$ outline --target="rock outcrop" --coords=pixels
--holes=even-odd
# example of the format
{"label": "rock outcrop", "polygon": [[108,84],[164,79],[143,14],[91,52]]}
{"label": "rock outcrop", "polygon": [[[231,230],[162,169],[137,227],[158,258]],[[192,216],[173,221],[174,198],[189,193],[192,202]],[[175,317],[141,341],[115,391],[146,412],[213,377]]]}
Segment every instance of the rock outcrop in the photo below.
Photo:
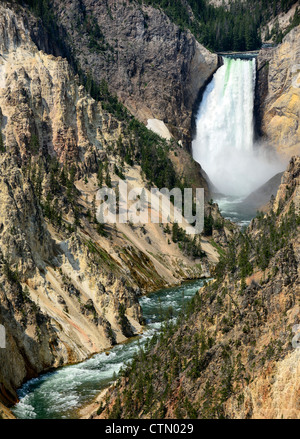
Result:
{"label": "rock outcrop", "polygon": [[[39,50],[31,38],[28,25],[36,19],[19,6],[18,13],[11,7],[0,4],[0,200],[0,323],[6,329],[6,349],[0,348],[0,400],[9,405],[17,400],[16,390],[24,381],[52,367],[80,361],[95,353],[110,347],[141,331],[143,322],[138,296],[164,286],[180,283],[184,279],[208,275],[209,264],[218,262],[218,254],[206,239],[202,246],[209,256],[197,261],[181,251],[178,245],[170,241],[168,235],[160,224],[139,225],[125,224],[101,227],[95,218],[99,202],[96,198],[99,185],[117,186],[120,170],[130,189],[149,185],[136,154],[129,164],[124,163],[124,150],[131,150],[138,138],[137,132],[129,129],[131,117],[127,121],[118,119],[90,96],[73,73],[66,59],[47,54]],[[163,154],[162,142],[158,137],[152,139]]]}
{"label": "rock outcrop", "polygon": [[263,41],[268,44],[274,44],[272,36],[272,32],[277,33],[277,35],[279,31],[283,33],[287,32],[294,18],[297,14],[297,11],[299,8],[300,3],[299,0],[294,0],[294,4],[290,6],[290,8],[286,11],[282,11],[278,13],[275,17],[271,18],[261,29],[261,36]]}
{"label": "rock outcrop", "polygon": [[271,198],[275,197],[281,182],[281,180],[283,173],[278,173],[264,184],[254,191],[244,200],[243,199],[242,205],[245,209],[249,209],[255,215],[257,211],[265,211],[268,207]]}
{"label": "rock outcrop", "polygon": [[[56,0],[53,3],[53,11],[70,50],[83,72],[88,73],[99,83],[104,79],[108,82],[110,89],[137,118],[147,124],[147,119],[157,119],[164,122],[175,138],[186,144],[190,143],[191,122],[193,107],[200,89],[218,67],[218,57],[200,45],[189,31],[183,31],[171,21],[161,10],[132,1],[114,0],[97,1],[87,0],[69,0],[63,3]],[[49,50],[48,38],[42,38],[40,26],[36,25],[31,28],[32,36],[42,50]]]}
{"label": "rock outcrop", "polygon": [[117,413],[119,418],[135,417],[142,418],[192,418],[209,419],[213,418],[244,419],[300,419],[299,398],[300,381],[299,376],[300,359],[299,340],[300,317],[299,306],[300,291],[299,287],[300,247],[299,233],[300,195],[300,156],[291,159],[287,170],[284,174],[270,213],[260,215],[252,221],[245,235],[238,232],[230,245],[226,256],[216,268],[215,280],[201,289],[194,299],[186,313],[175,326],[167,325],[161,337],[153,340],[147,352],[137,357],[116,384],[110,389],[101,405],[91,417],[112,418]]}
{"label": "rock outcrop", "polygon": [[258,130],[286,161],[294,154],[299,154],[300,148],[300,130],[299,126],[300,108],[300,66],[299,62],[300,54],[300,25],[288,33],[281,44],[274,48],[266,48],[261,50],[257,59],[257,79],[256,112]]}

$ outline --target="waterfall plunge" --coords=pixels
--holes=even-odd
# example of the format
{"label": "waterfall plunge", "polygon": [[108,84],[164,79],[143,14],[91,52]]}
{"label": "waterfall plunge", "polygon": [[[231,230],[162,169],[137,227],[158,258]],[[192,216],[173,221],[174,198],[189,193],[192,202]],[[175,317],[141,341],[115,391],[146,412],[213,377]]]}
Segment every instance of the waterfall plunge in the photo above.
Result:
{"label": "waterfall plunge", "polygon": [[206,89],[198,112],[196,125],[197,133],[192,146],[194,159],[199,162],[219,192],[230,195],[245,196],[265,182],[282,169],[282,164],[267,155],[264,147],[254,147],[254,134],[253,113],[256,69],[256,62],[255,58],[243,60],[223,57],[224,64],[217,71]]}

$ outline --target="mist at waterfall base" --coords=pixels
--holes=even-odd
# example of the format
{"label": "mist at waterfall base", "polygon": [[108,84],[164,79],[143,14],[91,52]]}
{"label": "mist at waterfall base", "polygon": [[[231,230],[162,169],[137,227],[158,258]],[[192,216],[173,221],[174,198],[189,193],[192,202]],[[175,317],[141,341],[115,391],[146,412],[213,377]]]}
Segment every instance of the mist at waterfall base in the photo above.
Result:
{"label": "mist at waterfall base", "polygon": [[196,118],[196,135],[192,146],[194,159],[199,163],[206,173],[218,193],[243,198],[259,187],[276,174],[284,169],[285,165],[276,156],[272,149],[262,143],[254,143],[254,115],[253,117],[256,71],[256,58],[246,59],[236,59],[228,57],[223,57],[223,64],[217,71],[205,91]]}

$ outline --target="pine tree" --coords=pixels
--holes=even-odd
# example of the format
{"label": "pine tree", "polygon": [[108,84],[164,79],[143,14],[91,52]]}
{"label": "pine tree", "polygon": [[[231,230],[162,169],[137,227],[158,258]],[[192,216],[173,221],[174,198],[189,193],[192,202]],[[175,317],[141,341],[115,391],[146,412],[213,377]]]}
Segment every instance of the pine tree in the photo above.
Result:
{"label": "pine tree", "polygon": [[97,175],[98,185],[100,189],[102,188],[103,184],[103,166],[102,162],[99,166]]}
{"label": "pine tree", "polygon": [[172,239],[174,243],[177,243],[178,241],[179,227],[177,222],[175,222],[173,223],[172,232]]}
{"label": "pine tree", "polygon": [[4,144],[1,129],[0,131],[0,152],[5,152],[6,149]]}
{"label": "pine tree", "polygon": [[146,208],[146,204],[147,200],[145,189],[143,187],[140,197],[140,209],[143,210]]}

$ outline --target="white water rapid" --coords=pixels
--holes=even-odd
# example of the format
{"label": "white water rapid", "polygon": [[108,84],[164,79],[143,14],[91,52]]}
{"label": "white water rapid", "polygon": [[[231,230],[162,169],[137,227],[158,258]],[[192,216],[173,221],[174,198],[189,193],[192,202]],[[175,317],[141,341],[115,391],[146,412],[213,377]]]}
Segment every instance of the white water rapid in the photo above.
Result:
{"label": "white water rapid", "polygon": [[223,57],[224,64],[218,69],[204,93],[196,119],[196,135],[192,146],[194,159],[199,162],[219,193],[244,197],[257,188],[282,169],[282,164],[275,160],[267,153],[265,147],[254,145],[254,122],[253,114],[256,72],[256,58],[244,59],[236,59],[228,57]]}

